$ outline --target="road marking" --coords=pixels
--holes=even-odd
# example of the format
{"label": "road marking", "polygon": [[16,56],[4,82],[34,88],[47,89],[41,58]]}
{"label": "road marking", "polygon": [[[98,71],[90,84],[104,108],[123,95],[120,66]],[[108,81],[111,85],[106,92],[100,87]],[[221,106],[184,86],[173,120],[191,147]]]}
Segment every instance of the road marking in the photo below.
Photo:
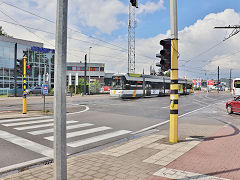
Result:
{"label": "road marking", "polygon": [[[67,138],[69,138],[79,136],[93,133],[102,131],[111,129],[113,128],[109,127],[103,126],[104,127],[99,127],[85,130],[79,131],[68,133],[67,134]],[[45,137],[43,138],[51,141],[55,140],[54,139],[54,136],[50,136],[49,137]]]}
{"label": "road marking", "polygon": [[[28,132],[29,134],[36,135],[44,134],[49,133],[51,133],[55,130],[52,128],[48,129],[40,130]],[[84,124],[79,124],[75,125],[67,126],[67,130],[80,128],[82,127],[86,127],[91,126],[94,124],[86,123],[82,123]],[[52,122],[51,124],[53,125]],[[67,122],[69,122],[68,120]]]}
{"label": "road marking", "polygon": [[[188,112],[179,116],[179,118],[183,117],[184,116],[192,113],[200,110],[208,107],[207,105],[206,107],[202,107],[198,109]],[[209,104],[209,106],[210,106],[210,105]]]}
{"label": "road marking", "polygon": [[77,112],[67,113],[67,115],[69,115],[81,113],[85,112],[89,110],[89,107],[85,105],[80,105],[83,106],[87,109]]}
{"label": "road marking", "polygon": [[34,142],[23,138],[9,133],[5,131],[0,130],[0,138],[10,142],[14,144],[18,145],[24,148],[38,153],[48,157],[53,157],[53,149],[50,148]]}
{"label": "road marking", "polygon": [[164,108],[170,108],[170,106],[165,106],[167,107],[161,107]]}
{"label": "road marking", "polygon": [[102,135],[89,138],[82,140],[71,142],[66,144],[69,146],[72,147],[77,147],[93,143],[104,140],[115,137],[130,133],[131,131],[124,130],[120,130],[118,131],[109,133]]}
{"label": "road marking", "polygon": [[0,114],[5,113],[14,112],[12,111],[0,111]]}
{"label": "road marking", "polygon": [[44,117],[39,117],[27,118],[13,119],[4,120],[0,120],[0,123],[14,122],[19,121],[30,121],[28,120],[32,121],[30,120],[44,119],[49,119],[52,117],[48,116],[42,116]]}
{"label": "road marking", "polygon": [[209,105],[210,104],[196,99],[192,99],[195,101],[203,104]]}
{"label": "road marking", "polygon": [[12,126],[27,125],[28,124],[34,124],[46,122],[51,122],[54,120],[52,119],[48,119],[46,120],[41,120],[35,121],[31,122],[33,121],[29,122],[25,122],[15,123],[3,124],[1,125],[9,127]]}
{"label": "road marking", "polygon": [[[152,126],[150,126],[146,128],[140,130],[132,133],[133,134],[138,134],[143,132],[146,131],[150,130],[163,125],[168,123],[169,121],[170,123],[170,120],[166,120],[166,121],[156,124]],[[187,115],[195,112],[208,107],[222,102],[224,101],[221,101],[213,104],[207,105],[209,106],[202,107],[198,109],[196,109],[194,110],[181,115],[178,117],[180,118]]]}
{"label": "road marking", "polygon": [[[14,128],[14,129],[19,130],[34,129],[38,128],[45,127],[53,126],[55,124],[53,123],[46,123],[48,124],[35,125],[31,126],[27,126]],[[79,121],[68,121],[65,123],[70,124],[75,123]]]}
{"label": "road marking", "polygon": [[178,179],[207,179],[211,180],[209,179],[220,180],[229,180],[229,179],[217,177],[216,176],[212,176],[201,174],[190,172],[185,171],[181,170],[166,168],[165,167],[161,169],[153,174],[154,176],[165,177],[163,178]]}

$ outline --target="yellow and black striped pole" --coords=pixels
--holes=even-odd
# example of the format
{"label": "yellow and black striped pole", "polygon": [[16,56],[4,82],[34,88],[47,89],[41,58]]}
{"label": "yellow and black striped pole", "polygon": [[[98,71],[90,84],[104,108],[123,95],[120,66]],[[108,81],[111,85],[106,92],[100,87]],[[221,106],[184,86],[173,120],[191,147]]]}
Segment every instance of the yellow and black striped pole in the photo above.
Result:
{"label": "yellow and black striped pole", "polygon": [[23,61],[23,68],[24,66],[23,71],[24,79],[23,77],[24,82],[23,87],[24,87],[23,100],[23,114],[26,114],[27,112],[27,101],[26,94],[27,96],[26,89],[26,84],[27,86],[26,81],[26,64],[27,58],[28,57],[24,56]]}
{"label": "yellow and black striped pole", "polygon": [[178,92],[179,87],[178,80],[178,40],[173,39],[172,41],[171,39],[171,76],[170,95],[170,103],[171,101],[170,108],[170,132],[169,141],[172,143],[176,143],[178,140],[178,101],[179,97]]}
{"label": "yellow and black striped pole", "polygon": [[171,100],[170,109],[170,123],[169,142],[172,143],[177,143],[178,141],[178,101],[179,97],[178,92],[179,87],[178,80],[178,35],[177,16],[177,0],[170,0],[170,5],[171,33],[171,76],[170,95],[170,102]]}

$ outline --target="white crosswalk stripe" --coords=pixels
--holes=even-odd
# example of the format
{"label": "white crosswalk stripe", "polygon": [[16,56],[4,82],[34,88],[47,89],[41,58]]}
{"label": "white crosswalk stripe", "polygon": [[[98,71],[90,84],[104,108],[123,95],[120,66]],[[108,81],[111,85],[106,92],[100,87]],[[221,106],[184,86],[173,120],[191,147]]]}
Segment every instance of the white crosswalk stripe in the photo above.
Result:
{"label": "white crosswalk stripe", "polygon": [[[14,129],[18,130],[22,130],[35,129],[45,127],[50,127],[54,125],[54,123],[46,123],[48,124],[43,124],[30,126],[26,126],[14,128]],[[65,123],[70,124],[75,123],[79,121],[68,121]]]}
{"label": "white crosswalk stripe", "polygon": [[[29,132],[27,133],[34,135],[38,135],[42,134],[51,133],[53,132],[53,128],[49,128],[51,129],[38,130]],[[78,124],[67,126],[67,130],[75,129],[85,127],[92,126],[93,124],[88,123],[84,123],[82,124]],[[67,123],[69,122],[68,120]],[[53,125],[52,122],[51,124]],[[74,122],[76,122],[75,120]]]}
{"label": "white crosswalk stripe", "polygon": [[20,146],[35,152],[39,153],[48,157],[53,157],[53,152],[52,148],[47,147],[32,141],[26,139],[7,132],[3,131],[0,130],[0,138],[1,138],[14,144],[16,144]]}
{"label": "white crosswalk stripe", "polygon": [[14,123],[3,124],[1,125],[9,127],[12,126],[27,125],[28,124],[36,124],[46,122],[51,122],[54,120],[52,119],[49,119],[45,120],[40,120],[34,121],[24,122]]}
{"label": "white crosswalk stripe", "polygon": [[40,116],[42,117],[38,117],[26,118],[14,119],[0,120],[0,123],[17,122],[20,121],[28,121],[40,119],[50,119],[53,117],[47,116]]}
{"label": "white crosswalk stripe", "polygon": [[[6,131],[0,131],[0,138],[22,147],[29,150],[33,151],[48,157],[52,157],[53,153],[53,149],[51,147],[47,147],[43,140],[54,141],[54,135],[49,136],[49,133],[54,133],[54,120],[49,116],[44,116],[42,117],[24,118],[14,119],[0,120],[0,124],[9,128],[12,128],[19,131],[25,132],[33,137],[29,140]],[[68,131],[66,135],[68,139],[67,147],[77,149],[75,150],[71,149],[71,153],[72,150],[78,152],[89,148],[93,148],[107,143],[115,141],[127,136],[131,131],[125,130],[115,130],[111,127],[105,126],[97,126],[93,124],[89,123],[81,123],[78,121],[71,120],[66,122],[67,125],[66,128]],[[36,142],[33,141],[37,135]],[[75,139],[69,139],[73,137]]]}
{"label": "white crosswalk stripe", "polygon": [[[67,134],[67,138],[69,138],[79,136],[93,133],[102,131],[112,129],[112,128],[104,126],[102,127],[94,128],[85,130],[79,131],[68,133]],[[52,141],[54,140],[54,137],[52,136],[48,136],[50,137],[44,137],[44,138],[49,140]]]}
{"label": "white crosswalk stripe", "polygon": [[84,145],[93,143],[104,140],[115,137],[130,133],[131,131],[124,130],[120,130],[118,131],[117,131],[101,135],[89,138],[82,140],[71,142],[66,144],[69,146],[72,147],[77,147],[82,146]]}

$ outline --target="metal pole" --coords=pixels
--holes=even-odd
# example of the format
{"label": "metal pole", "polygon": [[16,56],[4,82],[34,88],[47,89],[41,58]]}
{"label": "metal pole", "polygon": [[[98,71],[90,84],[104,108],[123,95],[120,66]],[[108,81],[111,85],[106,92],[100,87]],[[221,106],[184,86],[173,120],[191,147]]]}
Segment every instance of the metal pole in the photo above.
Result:
{"label": "metal pole", "polygon": [[54,176],[55,180],[67,180],[67,166],[66,161],[67,157],[66,152],[66,66],[67,44],[67,18],[68,0],[57,0],[56,17],[56,35],[55,46],[56,52],[55,56],[54,79],[54,137]]}
{"label": "metal pole", "polygon": [[145,97],[145,79],[144,68],[143,71],[143,97]]}
{"label": "metal pole", "polygon": [[[90,67],[90,51],[92,47],[89,47],[89,69]],[[89,70],[89,95],[90,93],[90,68]]]}
{"label": "metal pole", "polygon": [[217,90],[219,94],[219,65],[218,67],[218,82],[217,87],[218,85]]}
{"label": "metal pole", "polygon": [[24,87],[23,100],[23,114],[26,114],[27,112],[27,102],[26,93],[27,95],[26,90],[26,62],[27,58],[25,55],[23,59],[24,63],[23,61],[24,68],[23,72],[24,76],[23,75],[24,80],[23,78],[24,82],[23,87]]}
{"label": "metal pole", "polygon": [[45,94],[43,95],[44,97],[44,107],[43,110],[45,114]]}
{"label": "metal pole", "polygon": [[230,80],[229,80],[230,92],[231,94],[231,75],[232,73],[230,68]]}
{"label": "metal pole", "polygon": [[170,102],[171,100],[170,107],[170,130],[169,141],[172,143],[177,143],[178,139],[178,97],[179,99],[178,90],[179,87],[178,82],[178,34],[177,15],[177,0],[170,0],[170,9],[171,29],[171,76],[170,95]]}
{"label": "metal pole", "polygon": [[17,94],[17,72],[16,68],[17,54],[17,43],[15,43],[15,47],[14,62],[14,95],[16,98]]}
{"label": "metal pole", "polygon": [[87,81],[86,77],[87,63],[87,54],[85,54],[85,64],[84,77],[84,95],[86,95],[86,79]]}

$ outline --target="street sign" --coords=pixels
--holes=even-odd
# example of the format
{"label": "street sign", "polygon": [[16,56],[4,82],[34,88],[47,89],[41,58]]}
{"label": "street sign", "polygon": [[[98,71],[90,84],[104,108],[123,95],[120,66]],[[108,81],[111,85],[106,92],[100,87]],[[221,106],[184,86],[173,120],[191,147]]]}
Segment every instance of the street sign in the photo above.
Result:
{"label": "street sign", "polygon": [[42,87],[42,93],[43,95],[47,95],[48,93],[48,85],[47,84],[43,84]]}

